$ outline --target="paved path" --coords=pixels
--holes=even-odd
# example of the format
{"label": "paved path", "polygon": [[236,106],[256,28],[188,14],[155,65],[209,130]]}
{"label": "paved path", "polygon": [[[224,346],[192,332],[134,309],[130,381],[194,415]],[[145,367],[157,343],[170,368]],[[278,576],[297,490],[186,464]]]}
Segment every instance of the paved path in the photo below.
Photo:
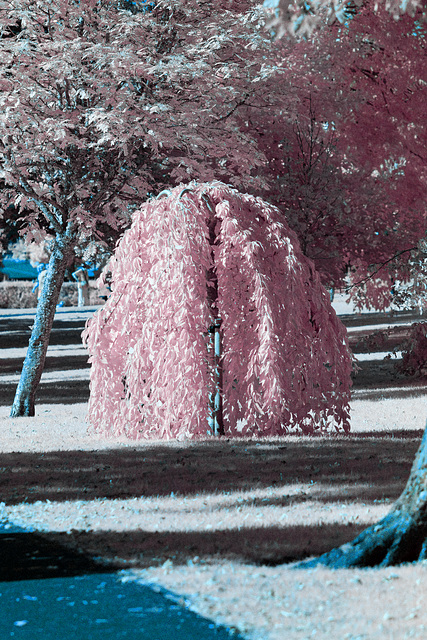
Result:
{"label": "paved path", "polygon": [[152,585],[144,585],[130,580],[127,572],[111,572],[94,563],[90,558],[74,553],[46,540],[34,533],[3,523],[0,527],[0,639],[13,638],[24,640],[204,640],[229,640],[242,638],[231,630],[221,627],[189,610],[184,598]]}
{"label": "paved path", "polygon": [[38,580],[26,580],[12,583],[0,582],[0,601],[1,605],[0,638],[18,638],[24,640],[177,640],[231,640],[231,632],[195,614],[184,607],[168,592],[157,592],[150,587],[129,582],[123,583],[113,574],[93,574],[84,576]]}

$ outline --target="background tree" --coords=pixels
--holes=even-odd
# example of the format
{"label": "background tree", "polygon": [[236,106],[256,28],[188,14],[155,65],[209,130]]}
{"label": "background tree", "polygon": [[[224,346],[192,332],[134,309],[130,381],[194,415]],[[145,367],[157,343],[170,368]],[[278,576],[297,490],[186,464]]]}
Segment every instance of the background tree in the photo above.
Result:
{"label": "background tree", "polygon": [[[91,391],[88,416],[93,428],[103,434],[161,438],[205,436],[216,411],[212,404],[217,394],[224,411],[218,422],[226,435],[275,435],[296,431],[308,433],[348,429],[350,373],[352,364],[344,326],[339,321],[311,261],[302,255],[296,236],[281,219],[280,211],[258,198],[241,194],[220,182],[176,187],[167,197],[150,201],[134,214],[132,226],[125,233],[109,265],[112,275],[112,293],[104,307],[91,318],[84,333],[91,360]],[[214,352],[211,333],[222,346],[220,354]]]}
{"label": "background tree", "polygon": [[392,284],[411,278],[419,241],[425,234],[426,182],[424,105],[427,99],[427,80],[425,60],[426,28],[419,14],[415,20],[407,15],[393,21],[384,9],[372,10],[366,2],[355,15],[348,13],[345,25],[337,22],[313,33],[310,39],[290,43],[285,38],[277,43],[277,54],[286,59],[288,67],[287,83],[298,88],[297,97],[290,113],[286,110],[287,96],[271,114],[269,124],[255,110],[249,113],[247,126],[257,131],[260,146],[268,159],[267,171],[270,178],[270,191],[263,195],[280,208],[299,237],[303,248],[314,260],[325,281],[340,286],[350,267],[351,293],[356,302],[382,309],[390,304]]}
{"label": "background tree", "polygon": [[[278,114],[274,120],[274,128],[267,127],[261,122],[254,122],[255,113],[250,114],[251,124],[258,133],[260,146],[267,158],[265,169],[270,186],[262,194],[283,212],[283,216],[298,236],[303,253],[313,260],[325,284],[338,287],[343,284],[344,277],[351,261],[369,246],[369,242],[372,238],[366,228],[372,215],[365,210],[369,191],[372,207],[374,199],[379,197],[368,185],[359,186],[360,175],[345,172],[345,159],[337,147],[337,138],[339,131],[334,124],[317,115],[312,96],[308,94],[306,101],[302,93],[298,112],[291,117]],[[365,211],[368,221],[364,228],[360,225],[360,214],[353,215],[357,200],[358,211]]]}
{"label": "background tree", "polygon": [[[355,287],[354,292],[360,297],[365,296],[377,309],[388,305],[393,282],[413,278],[414,257],[420,255],[419,241],[425,236],[426,228],[427,159],[425,153],[427,138],[424,113],[427,96],[427,71],[425,60],[427,30],[421,9],[412,17],[408,15],[401,16],[399,20],[393,19],[383,8],[376,11],[367,2],[348,25],[343,42],[349,63],[345,71],[354,91],[362,100],[361,104],[346,121],[343,130],[344,137],[352,147],[352,156],[359,165],[363,164],[377,182],[383,198],[376,223],[377,238],[383,239],[386,251],[379,251],[376,260],[372,255],[362,256],[354,265],[353,281],[366,283],[365,287]],[[375,287],[371,286],[373,275],[385,284],[388,294],[379,300],[375,300]],[[365,144],[350,144],[357,139],[365,140]]]}
{"label": "background tree", "polygon": [[268,42],[261,28],[262,12],[239,6],[236,12],[230,2],[216,3],[162,4],[132,3],[132,10],[123,9],[115,2],[96,0],[71,1],[53,0],[39,2],[10,0],[0,2],[0,35],[3,49],[0,64],[0,176],[6,188],[0,192],[0,202],[5,216],[11,202],[24,213],[28,239],[42,227],[53,236],[51,255],[27,354],[12,409],[12,415],[34,415],[34,395],[42,373],[49,335],[65,270],[72,261],[75,248],[91,239],[103,239],[104,228],[121,229],[129,224],[132,211],[151,193],[164,185],[195,177],[209,178],[225,176],[242,184],[253,183],[260,155],[248,137],[244,137],[233,119],[234,111],[250,97],[254,102],[271,70],[266,62]]}
{"label": "background tree", "polygon": [[[395,192],[397,202],[413,203],[406,211],[418,211],[421,221],[419,239],[423,238],[425,231],[425,122],[424,110],[426,85],[425,70],[425,15],[417,2],[407,4],[413,17],[405,15],[396,21],[380,10],[376,12],[370,10],[370,3],[363,3],[348,26],[349,42],[359,41],[364,47],[357,66],[348,67],[356,86],[365,89],[367,83],[371,90],[371,97],[359,112],[355,112],[349,122],[349,133],[363,121],[365,134],[373,143],[366,161],[378,175],[390,180],[390,185],[406,185],[402,194]],[[299,564],[300,567],[313,567],[319,564],[335,568],[362,566],[385,566],[427,558],[427,428],[414,461],[406,487],[388,515],[376,524],[366,529],[352,541],[317,558]],[[416,49],[419,59],[408,53]],[[416,339],[424,345],[424,340],[417,335]],[[356,47],[352,54],[357,55]]]}

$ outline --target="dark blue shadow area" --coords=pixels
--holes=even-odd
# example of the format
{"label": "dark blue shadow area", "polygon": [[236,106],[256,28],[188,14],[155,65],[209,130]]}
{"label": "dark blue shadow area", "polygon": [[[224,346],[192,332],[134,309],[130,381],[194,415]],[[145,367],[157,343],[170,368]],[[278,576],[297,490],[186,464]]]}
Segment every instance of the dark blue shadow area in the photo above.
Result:
{"label": "dark blue shadow area", "polygon": [[13,638],[24,640],[191,640],[231,640],[244,640],[241,636],[198,615],[187,609],[183,598],[160,587],[140,584],[135,581],[122,581],[123,573],[115,573],[83,554],[79,554],[45,538],[30,530],[25,530],[11,523],[1,522],[0,527],[0,639]]}
{"label": "dark blue shadow area", "polygon": [[218,640],[243,639],[232,631],[220,626],[188,610],[178,597],[171,593],[134,582],[122,582],[117,574],[94,574],[75,577],[0,583],[0,639],[13,638],[24,640],[139,640]]}

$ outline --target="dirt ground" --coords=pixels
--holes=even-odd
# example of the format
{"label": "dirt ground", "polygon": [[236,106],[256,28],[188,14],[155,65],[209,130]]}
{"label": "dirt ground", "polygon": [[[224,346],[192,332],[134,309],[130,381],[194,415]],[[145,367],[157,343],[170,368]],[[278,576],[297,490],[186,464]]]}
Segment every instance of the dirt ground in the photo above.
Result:
{"label": "dirt ground", "polygon": [[0,407],[0,470],[2,481],[1,519],[42,533],[53,541],[84,552],[123,571],[123,578],[165,587],[182,596],[182,602],[200,614],[235,629],[251,640],[350,639],[427,638],[427,563],[397,568],[341,571],[291,569],[289,561],[323,552],[350,539],[368,524],[383,516],[403,486],[423,430],[416,428],[425,398],[416,394],[413,398],[353,401],[353,435],[312,439],[291,437],[263,440],[234,440],[185,443],[106,441],[87,433],[84,417],[87,405],[40,405],[36,418],[7,418],[7,407]]}
{"label": "dirt ground", "polygon": [[[293,436],[261,440],[209,440],[201,442],[130,442],[122,439],[106,440],[87,432],[85,402],[39,402],[35,418],[8,418],[9,406],[0,406],[0,470],[2,491],[0,521],[36,531],[63,546],[78,549],[121,572],[121,577],[167,588],[181,596],[182,603],[201,614],[238,631],[251,640],[361,640],[427,638],[427,563],[384,569],[346,570],[293,570],[292,562],[347,542],[366,526],[384,515],[403,488],[424,427],[427,387],[420,381],[402,381],[392,376],[389,361],[376,366],[376,377],[371,374],[375,355],[360,362],[367,375],[354,386],[351,435],[305,438]],[[46,386],[82,384],[87,380],[86,371],[62,370],[51,373]],[[6,386],[16,374],[12,366],[3,377]],[[13,359],[18,355],[10,348],[7,357]],[[374,386],[380,372],[382,384]]]}

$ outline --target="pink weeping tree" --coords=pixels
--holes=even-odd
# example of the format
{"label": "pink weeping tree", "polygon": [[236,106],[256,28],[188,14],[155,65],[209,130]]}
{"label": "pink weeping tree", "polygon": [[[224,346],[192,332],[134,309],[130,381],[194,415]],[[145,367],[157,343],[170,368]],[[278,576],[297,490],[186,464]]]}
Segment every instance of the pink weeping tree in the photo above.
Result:
{"label": "pink weeping tree", "polygon": [[126,231],[110,263],[112,293],[105,304],[88,323],[83,335],[91,356],[91,389],[88,418],[92,429],[109,436],[125,435],[131,439],[204,437],[216,434],[231,436],[280,435],[293,432],[309,434],[334,430],[348,432],[350,376],[352,363],[345,332],[333,309],[311,261],[302,254],[295,234],[287,227],[279,210],[254,196],[244,195],[220,182],[180,186],[147,202],[135,213],[132,226]]}

